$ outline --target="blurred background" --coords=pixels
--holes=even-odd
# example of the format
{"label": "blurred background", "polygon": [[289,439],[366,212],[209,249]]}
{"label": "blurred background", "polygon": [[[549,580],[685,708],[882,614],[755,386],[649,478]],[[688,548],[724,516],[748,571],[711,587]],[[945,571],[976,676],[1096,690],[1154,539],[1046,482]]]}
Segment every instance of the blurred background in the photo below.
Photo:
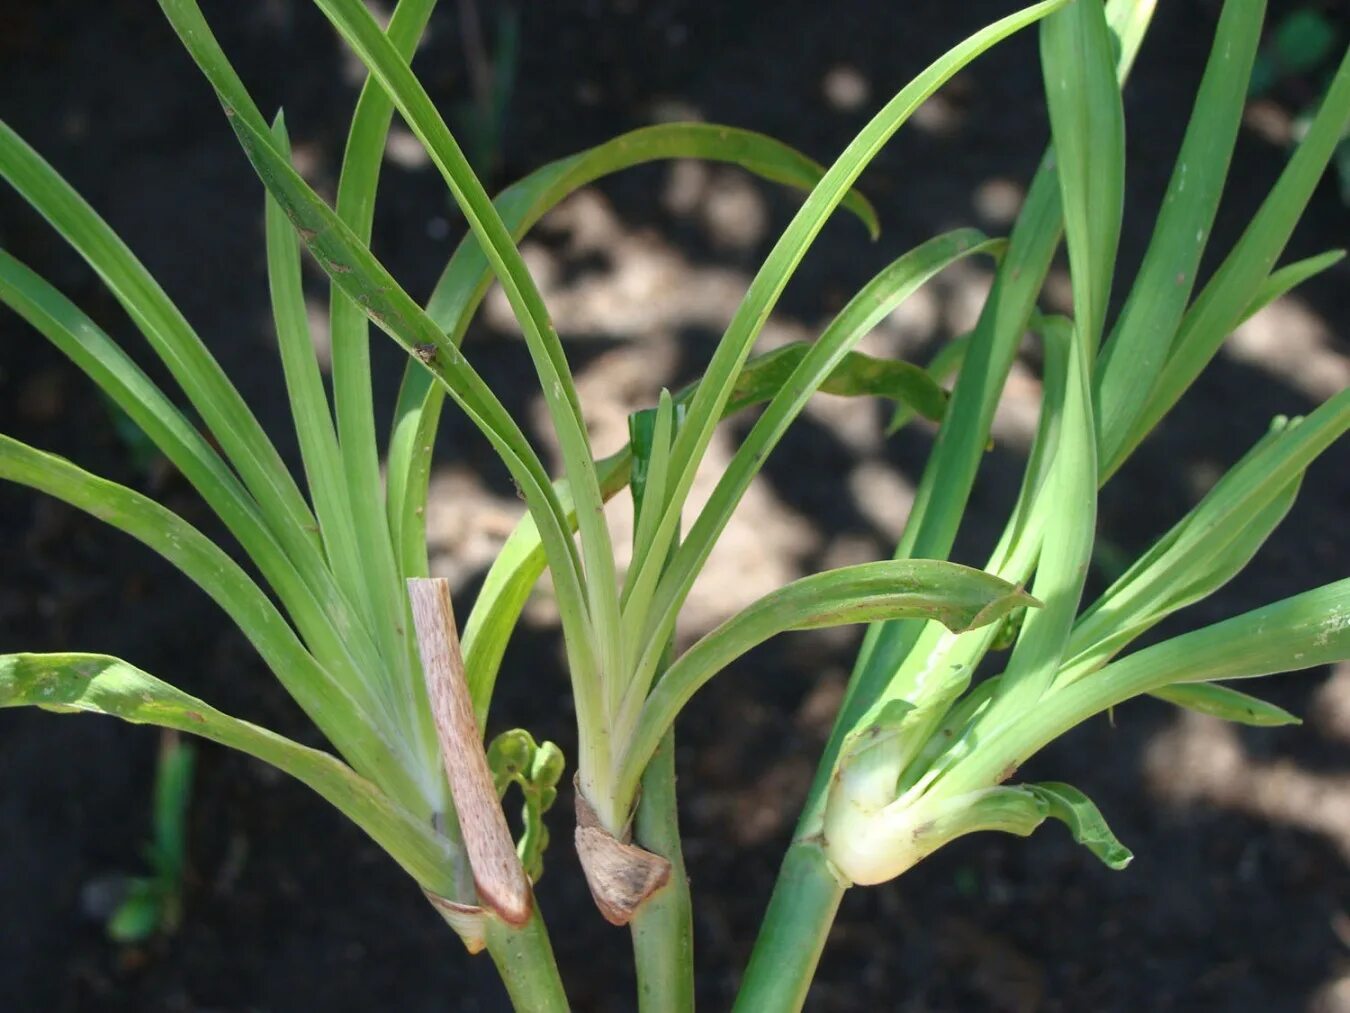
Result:
{"label": "blurred background", "polygon": [[[1095,799],[1137,860],[1112,874],[1054,827],[1026,841],[991,834],[961,839],[896,883],[847,895],[810,999],[817,1010],[1350,1010],[1350,665],[1270,680],[1263,693],[1307,719],[1304,728],[1247,731],[1143,702],[1079,729],[1030,763],[1027,776],[1071,779]],[[159,741],[154,731],[101,720],[0,712],[0,1008],[14,1010],[497,1010],[506,1002],[487,960],[469,960],[408,878],[321,799],[259,763],[209,745],[199,747],[189,808],[182,918],[176,934],[131,944],[108,941],[106,887],[142,869]],[[1008,0],[705,4],[676,0],[443,0],[415,65],[493,190],[549,161],[654,121],[701,119],[765,131],[828,163],[879,105],[949,45],[1014,7]],[[298,463],[269,316],[262,253],[262,193],[211,95],[151,0],[5,0],[0,5],[0,115],[52,162],[117,229],[184,310],[293,463]],[[525,252],[564,339],[600,453],[622,443],[626,414],[699,374],[745,287],[800,199],[730,168],[681,162],[635,169],[570,198],[531,233]],[[862,630],[792,633],[752,653],[697,697],[678,728],[684,840],[694,891],[700,999],[707,1010],[728,1007]],[[317,745],[314,733],[235,629],[198,590],[142,547],[66,506],[0,485],[0,651],[78,649],[116,654],[235,714]],[[919,112],[861,178],[883,221],[879,242],[842,214],[826,228],[765,330],[761,348],[810,337],[883,264],[935,232],[970,223],[1000,233],[1013,221],[1048,134],[1033,32],[987,53]],[[1345,262],[1248,322],[1103,495],[1093,586],[1099,588],[1187,510],[1278,414],[1300,414],[1350,382],[1350,271]],[[752,599],[803,573],[891,554],[934,434],[919,424],[885,439],[885,405],[818,396],[774,454],[704,576],[679,627],[686,642]],[[264,112],[284,106],[301,171],[330,197],[362,71],[311,5],[300,0],[214,1],[203,8]],[[9,313],[0,313],[0,430],[152,494],[212,533],[219,530],[185,483],[128,431],[71,365]],[[1350,34],[1347,2],[1271,2],[1267,41],[1210,250],[1226,252],[1270,186]],[[1148,239],[1219,14],[1218,0],[1162,2],[1126,93],[1129,169],[1120,277],[1131,277]],[[1171,634],[1346,575],[1350,558],[1350,442],[1316,463],[1292,514],[1238,581],[1157,632]],[[461,616],[523,507],[486,443],[452,407],[443,420],[428,516],[435,570],[453,581]],[[594,913],[570,847],[570,797],[549,815],[555,841],[539,891],[565,978],[580,1010],[631,1009],[629,939]],[[389,142],[376,224],[375,249],[414,296],[425,298],[465,226],[412,134],[396,123]],[[519,724],[572,750],[572,713],[548,589],[538,593],[508,654],[492,712],[493,731]],[[982,562],[1014,496],[1040,401],[1037,354],[1031,344],[1013,371],[957,549],[960,561]],[[904,304],[861,347],[920,361],[973,323],[991,279],[987,264],[962,261]],[[112,298],[25,204],[0,191],[0,244],[55,283],[164,380]],[[550,439],[528,360],[503,299],[494,293],[465,341],[466,353],[541,443]],[[1309,255],[1350,240],[1350,153],[1344,144],[1284,259]],[[403,354],[376,335],[377,409],[390,416]],[[706,478],[712,479],[749,423],[742,417],[718,433]],[[326,286],[306,264],[316,341],[323,342]],[[1057,266],[1042,305],[1068,309],[1068,276]],[[619,502],[611,521],[622,546],[632,523]]]}

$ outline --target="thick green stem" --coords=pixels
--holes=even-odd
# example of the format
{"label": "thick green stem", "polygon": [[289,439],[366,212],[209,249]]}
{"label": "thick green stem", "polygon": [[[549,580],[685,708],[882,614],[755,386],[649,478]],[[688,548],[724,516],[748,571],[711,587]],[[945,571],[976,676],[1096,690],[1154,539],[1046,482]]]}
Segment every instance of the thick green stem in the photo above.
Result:
{"label": "thick green stem", "polygon": [[[636,844],[666,859],[670,865],[668,882],[639,906],[630,924],[639,989],[639,1009],[645,1013],[683,1013],[694,1009],[692,906],[679,835],[673,728],[667,730],[643,774],[636,816]],[[634,462],[631,485],[637,523],[634,534],[635,558],[645,547],[643,539],[665,499],[665,470],[676,429],[681,418],[668,393],[663,391],[658,408],[641,412],[630,417],[630,442]],[[662,668],[668,667],[673,659],[673,642],[668,640],[663,649]],[[678,533],[669,551],[674,553]]]}
{"label": "thick green stem", "polygon": [[669,882],[640,906],[630,926],[638,978],[639,1008],[643,1013],[677,1013],[694,1010],[694,977],[691,897],[679,837],[673,730],[666,733],[645,772],[636,817],[636,842],[643,848],[665,858],[671,865]]}
{"label": "thick green stem", "polygon": [[546,928],[536,904],[528,922],[520,928],[514,928],[496,918],[487,918],[487,947],[515,1008],[526,1013],[566,1013],[570,1008],[557,968]]}
{"label": "thick green stem", "polygon": [[818,841],[794,841],[787,852],[733,1010],[749,1013],[760,1011],[784,1013],[802,1008],[840,902],[848,885],[826,856]]}

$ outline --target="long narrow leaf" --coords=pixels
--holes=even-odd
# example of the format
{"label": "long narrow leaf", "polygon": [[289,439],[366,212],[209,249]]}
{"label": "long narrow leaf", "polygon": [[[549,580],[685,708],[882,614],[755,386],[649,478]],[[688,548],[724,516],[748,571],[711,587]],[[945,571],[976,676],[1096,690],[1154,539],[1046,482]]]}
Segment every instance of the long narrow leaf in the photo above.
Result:
{"label": "long narrow leaf", "polygon": [[[716,124],[677,123],[641,128],[541,168],[504,190],[493,200],[505,224],[517,242],[552,207],[584,185],[628,168],[660,159],[695,158],[737,165],[767,180],[808,190],[824,175],[824,168],[791,148],[765,135]],[[415,362],[409,362],[401,386],[388,450],[387,475],[390,523],[399,562],[405,576],[426,575],[425,508],[430,469],[430,459],[444,394],[428,373]],[[472,233],[458,246],[427,303],[427,313],[446,333],[452,344],[458,345],[493,279],[492,267]],[[841,203],[877,235],[877,220],[872,207],[857,190],[851,190]]]}
{"label": "long narrow leaf", "polygon": [[363,672],[379,660],[374,647],[356,617],[347,610],[339,589],[326,569],[316,568],[303,577],[276,539],[251,496],[213,448],[143,371],[94,323],[51,285],[0,249],[0,297],[67,356],[126,414],[198,491],[252,559],[321,663],[353,685],[364,682]]}
{"label": "long narrow leaf", "polygon": [[1047,815],[1063,822],[1069,829],[1076,843],[1084,845],[1106,865],[1113,870],[1122,870],[1132,861],[1133,855],[1116,837],[1109,827],[1097,806],[1081,790],[1058,781],[1022,785],[1047,804]]}
{"label": "long narrow leaf", "polygon": [[1191,292],[1224,186],[1247,94],[1247,84],[1258,47],[1266,0],[1227,0],[1216,31],[1211,52],[1149,247],[1125,305],[1099,360],[1095,376],[1101,454],[1109,458],[1147,397],[1165,361]]}
{"label": "long narrow leaf", "polygon": [[1115,79],[1111,38],[1100,0],[1082,0],[1045,20],[1041,26],[1041,56],[1059,177],[1073,287],[1074,317],[1059,438],[1045,493],[1036,506],[1045,512],[1044,537],[1032,590],[1046,604],[1028,616],[1001,680],[996,701],[978,721],[992,726],[1028,712],[1051,685],[1067,645],[1083,591],[1095,533],[1097,479],[1096,436],[1090,380],[1093,360],[1104,320],[1122,213],[1124,141],[1121,97]]}
{"label": "long narrow leaf", "polygon": [[580,708],[598,708],[597,675],[579,563],[567,519],[541,462],[509,413],[455,347],[329,207],[313,192],[272,144],[255,107],[191,0],[162,0],[176,30],[223,101],[227,116],[260,178],[290,218],[305,245],[334,283],[344,288],[369,317],[407,350],[424,362],[494,447],[526,500],[536,520],[553,575],[563,626],[572,633],[565,640]]}
{"label": "long narrow leaf", "polygon": [[1210,683],[1189,683],[1152,690],[1151,696],[1185,709],[1235,723],[1259,727],[1273,727],[1302,724],[1300,719],[1282,708],[1261,699],[1221,685]]}
{"label": "long narrow leaf", "polygon": [[625,755],[624,768],[627,787],[633,789],[654,749],[683,706],[701,686],[747,651],[778,633],[871,621],[902,616],[936,620],[957,632],[990,624],[1016,608],[1036,604],[1035,599],[1014,586],[981,571],[942,561],[908,560],[867,563],[800,578],[757,601],[699,640],[666,670],[647,699]]}
{"label": "long narrow leaf", "polygon": [[[1062,224],[1059,189],[1051,149],[1034,177],[972,337],[958,380],[952,392],[947,421],[938,432],[936,444],[921,477],[905,531],[896,549],[895,558],[945,558],[950,552],[990,436],[995,408],[1060,240]],[[804,828],[817,817],[841,742],[851,727],[885,689],[923,631],[923,623],[892,622],[869,627],[811,790],[802,824]],[[1107,7],[1108,22],[1120,41],[1116,67],[1117,81],[1125,81],[1154,10],[1154,0],[1113,0]]]}
{"label": "long narrow leaf", "polygon": [[1035,721],[1010,722],[984,735],[980,749],[950,771],[941,782],[944,791],[959,792],[963,786],[989,784],[1011,763],[1017,765],[1074,726],[1129,699],[1174,685],[1242,679],[1295,671],[1350,659],[1350,578],[1311,590],[1149,647],[1113,662],[1094,674],[1048,693],[1038,705]]}
{"label": "long narrow leaf", "polygon": [[1306,468],[1350,428],[1350,390],[1346,390],[1326,402],[1306,418],[1280,428],[1266,437],[1219,481],[1210,493],[1099,599],[1077,622],[1067,656],[1072,659],[1058,678],[1067,682],[1082,678],[1138,636],[1176,610],[1210,594],[1241,570],[1291,507]]}
{"label": "long narrow leaf", "polygon": [[1345,250],[1333,249],[1317,255],[1294,262],[1271,273],[1261,286],[1244,311],[1240,324],[1312,277],[1323,272],[1345,258]]}
{"label": "long narrow leaf", "polygon": [[285,688],[329,740],[362,772],[415,812],[429,812],[425,788],[412,780],[402,742],[388,740],[381,732],[379,703],[359,694],[364,687],[341,684],[307,652],[278,610],[242,569],[206,537],[174,513],[134,491],[92,475],[61,459],[0,435],[0,478],[22,484],[60,499],[139,540],[174,565],[221,606],[257,650]]}
{"label": "long narrow leaf", "polygon": [[[873,278],[840,312],[797,364],[736,452],[667,569],[654,565],[670,545],[671,530],[664,518],[645,554],[636,557],[625,590],[624,622],[630,644],[637,649],[635,674],[628,691],[635,703],[645,695],[659,660],[659,648],[673,632],[675,617],[721,532],[764,461],[810,398],[858,341],[926,281],[957,260],[975,253],[989,253],[1002,248],[1002,241],[990,240],[974,229],[963,229],[940,235],[902,256]],[[703,379],[690,404],[691,418],[708,378]],[[734,378],[720,404],[724,410],[737,386]],[[671,483],[679,476],[672,470]]]}
{"label": "long narrow leaf", "polygon": [[[950,50],[922,72],[879,111],[835,161],[779,239],[752,282],[706,372],[674,450],[672,496],[659,528],[658,541],[670,544],[697,469],[746,357],[784,287],[826,220],[865,167],[912,113],[955,73],[995,43],[1064,5],[1057,0],[1029,7],[992,24]],[[678,588],[688,576],[672,570],[670,577]]]}
{"label": "long narrow leaf", "polygon": [[[413,633],[402,583],[397,569],[385,505],[376,431],[369,357],[369,330],[365,313],[338,285],[330,286],[330,333],[332,345],[334,406],[347,493],[359,538],[350,565],[357,565],[364,572],[367,600],[383,655],[386,682],[406,713],[411,733],[418,737],[420,753],[430,765],[440,763],[422,679],[413,662]],[[335,206],[337,215],[363,244],[370,244],[377,187],[394,106],[378,81],[368,78],[359,97],[347,139]],[[436,0],[400,0],[388,24],[387,39],[403,58],[410,60],[430,16]]]}
{"label": "long narrow leaf", "polygon": [[316,522],[292,477],[245,402],[172,301],[125,244],[63,178],[4,123],[0,121],[0,174],[30,203],[91,266],[135,322],[201,416],[256,499],[273,532],[304,573],[311,574],[321,563]]}
{"label": "long narrow leaf", "polygon": [[[286,215],[271,196],[265,198],[265,231],[268,275],[278,347],[302,459],[330,567],[349,598],[362,611],[365,628],[374,630],[375,624],[361,570],[356,535],[343,476],[343,468],[327,397],[310,333],[302,286],[300,244]],[[279,115],[272,131],[284,155],[290,153],[283,118]],[[370,672],[370,678],[379,678],[379,672]]]}
{"label": "long narrow leaf", "polygon": [[[578,706],[585,712],[594,708],[604,680],[618,681],[620,643],[618,593],[613,551],[589,444],[566,357],[536,287],[506,227],[440,115],[408,65],[378,27],[362,0],[315,0],[387,92],[440,171],[488,257],[524,333],[562,452],[564,467],[578,508],[577,517],[585,569],[583,587],[588,599],[592,649],[600,666],[599,673],[578,670]],[[599,728],[599,722],[583,717],[579,724],[583,729]],[[594,748],[603,750],[604,743],[593,743]]]}
{"label": "long narrow leaf", "polygon": [[1086,336],[1090,368],[1103,332],[1120,233],[1124,186],[1124,120],[1121,94],[1116,81],[1112,39],[1101,0],[1080,0],[1042,20],[1040,28],[1041,56],[1063,207],[1076,325]]}
{"label": "long narrow leaf", "polygon": [[[940,386],[953,378],[960,371],[970,346],[972,334],[968,332],[948,341],[941,346],[924,369],[925,374],[933,384]],[[920,412],[905,403],[897,406],[885,430],[887,436],[893,435],[912,421]],[[944,415],[947,398],[944,391]]]}
{"label": "long narrow leaf", "polygon": [[1347,51],[1320,108],[1281,176],[1233,249],[1183,318],[1164,368],[1146,403],[1140,408],[1128,433],[1103,460],[1103,476],[1112,474],[1128,454],[1173,407],[1245,315],[1255,293],[1267,279],[1291,235],[1350,120],[1350,50]]}
{"label": "long narrow leaf", "polygon": [[255,757],[306,784],[364,830],[424,888],[442,897],[457,897],[466,884],[456,883],[454,857],[448,840],[435,834],[430,824],[385,796],[376,786],[327,753],[301,745],[261,727],[224,714],[204,702],[116,658],[93,654],[0,654],[0,707],[37,706],[54,712],[103,714],[134,723],[155,725],[199,736]]}

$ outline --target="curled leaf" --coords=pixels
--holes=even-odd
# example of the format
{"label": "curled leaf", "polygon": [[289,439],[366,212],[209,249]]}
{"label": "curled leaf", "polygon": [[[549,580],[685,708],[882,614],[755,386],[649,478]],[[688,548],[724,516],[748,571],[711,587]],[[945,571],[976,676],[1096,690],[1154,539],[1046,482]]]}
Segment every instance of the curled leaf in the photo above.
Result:
{"label": "curled leaf", "polygon": [[1059,782],[1044,782],[1037,784],[1029,784],[1022,786],[1047,804],[1047,815],[1059,820],[1068,826],[1076,842],[1085,846],[1112,870],[1122,870],[1132,861],[1133,855],[1114,835],[1098,808],[1084,793],[1070,785]]}

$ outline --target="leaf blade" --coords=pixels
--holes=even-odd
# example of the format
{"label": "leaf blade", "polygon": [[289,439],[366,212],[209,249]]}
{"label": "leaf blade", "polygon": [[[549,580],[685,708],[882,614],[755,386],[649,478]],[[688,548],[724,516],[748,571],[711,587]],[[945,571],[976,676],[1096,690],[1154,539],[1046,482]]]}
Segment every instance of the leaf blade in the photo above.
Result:
{"label": "leaf blade", "polygon": [[1149,695],[1178,707],[1235,723],[1257,727],[1274,727],[1303,724],[1301,719],[1282,708],[1254,696],[1215,683],[1189,683],[1165,687],[1152,691]]}
{"label": "leaf blade", "polygon": [[[624,590],[624,620],[628,642],[641,647],[630,692],[639,697],[647,691],[659,660],[659,646],[670,637],[678,610],[731,515],[767,457],[816,390],[834,373],[850,350],[885,316],[929,279],[955,261],[975,253],[989,253],[1002,247],[1001,240],[990,240],[975,229],[959,229],[935,237],[901,256],[867,283],[839,313],[791,371],[734,455],[667,568],[653,564],[663,558],[675,531],[668,523],[676,502],[672,499],[645,555],[637,556]],[[704,379],[689,403],[691,417],[703,389]],[[721,405],[724,411],[738,380],[734,378]],[[678,478],[673,469],[668,483]]]}
{"label": "leaf blade", "polygon": [[[414,663],[412,629],[392,544],[377,442],[369,346],[369,324],[360,306],[339,286],[330,285],[330,319],[334,405],[346,489],[357,540],[348,565],[362,569],[367,589],[366,600],[382,655],[387,690],[398,700],[428,766],[439,767],[434,735],[420,675]],[[394,105],[377,81],[369,77],[363,85],[350,126],[338,183],[335,211],[362,244],[370,245],[377,188]],[[399,0],[385,32],[390,45],[405,59],[410,59],[431,15],[436,0]]]}
{"label": "leaf blade", "polygon": [[[517,242],[552,207],[585,184],[631,167],[662,159],[693,158],[733,164],[772,182],[809,190],[826,171],[814,161],[768,136],[723,125],[698,123],[673,123],[641,128],[542,167],[493,198],[503,221]],[[424,513],[430,470],[429,450],[437,428],[443,394],[416,363],[410,363],[403,378],[387,455],[391,529],[405,576],[425,576]],[[427,304],[427,312],[457,346],[492,280],[492,268],[472,233],[461,242],[443,272]],[[841,205],[855,214],[875,238],[878,228],[875,211],[856,188],[847,193]]]}
{"label": "leaf blade", "polygon": [[957,631],[990,624],[1012,609],[1037,602],[1023,591],[989,574],[956,564],[929,560],[902,560],[862,564],[801,578],[758,600],[702,638],[667,668],[648,696],[624,754],[625,786],[631,791],[655,748],[681,708],[703,684],[748,650],[780,632],[872,621],[882,617],[908,616],[935,619]]}
{"label": "leaf blade", "polygon": [[676,529],[698,465],[703,456],[728,396],[754,341],[782,291],[823,224],[866,165],[922,102],[962,67],[995,43],[1064,5],[1054,0],[1025,8],[993,24],[954,47],[914,78],[864,127],[826,173],[773,248],[756,275],[705,372],[705,381],[690,406],[687,422],[673,451],[673,493],[660,527],[660,538],[668,543]]}
{"label": "leaf blade", "polygon": [[172,301],[126,245],[83,198],[8,125],[0,121],[0,173],[87,262],[134,321],[189,398],[256,499],[274,534],[298,565],[312,570],[321,565],[315,519],[273,445],[228,377]]}
{"label": "leaf blade", "polygon": [[1283,172],[1232,250],[1184,316],[1159,379],[1114,453],[1104,459],[1103,476],[1110,475],[1171,409],[1218,350],[1231,331],[1244,317],[1254,294],[1268,278],[1332,156],[1350,119],[1350,50],[1347,50],[1318,112]]}
{"label": "leaf blade", "polygon": [[72,361],[127,415],[194,487],[244,548],[323,664],[359,682],[361,666],[374,663],[373,647],[326,568],[312,566],[303,571],[290,559],[245,487],[203,436],[118,345],[60,292],[5,251],[0,250],[0,298]]}
{"label": "leaf blade", "polygon": [[0,435],[0,477],[51,495],[128,534],[158,553],[206,592],[229,615],[291,695],[321,731],[358,769],[415,812],[426,808],[424,789],[415,779],[400,744],[385,737],[380,704],[365,693],[367,686],[339,681],[309,653],[271,601],[230,557],[183,519],[144,495],[92,475],[64,460]]}
{"label": "leaf blade", "polygon": [[151,724],[199,736],[256,757],[306,784],[358,825],[426,889],[443,896],[455,896],[454,865],[448,842],[332,755],[299,744],[261,727],[232,717],[121,660],[107,656],[88,654],[0,654],[0,707],[34,706],[102,714],[134,723]]}
{"label": "leaf blade", "polygon": [[1122,844],[1111,830],[1097,806],[1079,789],[1061,782],[1042,782],[1022,785],[1047,804],[1047,815],[1064,823],[1069,829],[1075,842],[1084,846],[1108,867],[1116,871],[1123,870],[1133,859],[1133,853]]}
{"label": "leaf blade", "polygon": [[1109,461],[1166,362],[1171,343],[1181,321],[1214,220],[1227,176],[1247,95],[1247,83],[1257,53],[1266,0],[1226,0],[1204,74],[1144,261],[1096,368],[1094,381],[1098,402],[1101,455]]}

